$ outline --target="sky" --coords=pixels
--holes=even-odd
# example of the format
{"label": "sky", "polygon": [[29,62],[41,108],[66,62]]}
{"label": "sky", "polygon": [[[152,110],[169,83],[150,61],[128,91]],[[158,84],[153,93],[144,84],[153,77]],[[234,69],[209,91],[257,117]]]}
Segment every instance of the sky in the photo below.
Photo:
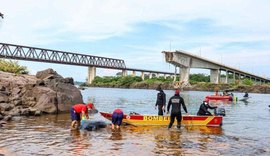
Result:
{"label": "sky", "polygon": [[[270,77],[270,0],[206,0],[202,1],[194,0],[118,0],[46,0],[39,1],[33,0],[11,0],[13,1],[0,0],[0,12],[4,14],[4,19],[0,19],[0,42],[5,43],[16,44],[92,55],[115,58],[124,60],[127,67],[132,68],[174,72],[174,67],[165,61],[162,51],[166,51],[183,50],[193,54],[198,55],[241,70],[265,77]],[[37,72],[51,67],[64,77],[72,77],[77,81],[85,81],[87,74],[87,68],[78,66],[22,61],[18,63],[27,67],[32,75]],[[105,69],[97,69],[97,75],[102,76],[116,75],[117,70]],[[208,70],[192,69],[190,73],[210,73]]]}

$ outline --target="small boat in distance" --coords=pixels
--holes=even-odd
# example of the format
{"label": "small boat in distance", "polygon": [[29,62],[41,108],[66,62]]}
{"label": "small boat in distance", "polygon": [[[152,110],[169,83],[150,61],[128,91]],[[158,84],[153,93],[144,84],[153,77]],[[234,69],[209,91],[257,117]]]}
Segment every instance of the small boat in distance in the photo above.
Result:
{"label": "small boat in distance", "polygon": [[[169,125],[170,120],[170,116],[147,115],[133,114],[128,115],[124,114],[123,123],[130,125],[139,126],[148,126]],[[218,127],[222,125],[222,121],[223,117],[221,116],[206,116],[188,115],[183,115],[181,125],[188,126],[207,126]],[[101,115],[107,119],[111,120],[112,118],[112,113],[100,112]],[[173,123],[176,124],[176,123],[177,122]]]}
{"label": "small boat in distance", "polygon": [[208,95],[210,96],[206,96],[205,99],[206,101],[213,100],[230,101],[234,101],[233,100],[232,96],[228,96],[216,95]]}

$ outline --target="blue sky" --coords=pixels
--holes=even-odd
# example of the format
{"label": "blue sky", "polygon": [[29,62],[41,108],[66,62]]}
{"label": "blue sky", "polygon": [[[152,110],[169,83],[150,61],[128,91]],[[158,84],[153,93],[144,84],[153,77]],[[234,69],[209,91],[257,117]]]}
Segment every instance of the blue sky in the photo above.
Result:
{"label": "blue sky", "polygon": [[[168,50],[183,50],[249,72],[270,78],[270,15],[269,11],[270,5],[270,1],[264,0],[253,1],[251,0],[211,0],[199,1],[191,0],[187,1],[181,0],[173,0],[169,1],[161,0],[149,0],[145,1],[139,0],[79,0],[75,1],[67,0],[45,0],[41,1],[29,0],[18,0],[8,1],[0,0],[0,11],[4,14],[5,18],[0,20],[0,42],[25,45],[44,48],[67,51],[114,58],[124,59],[127,67],[154,70],[169,71],[173,72],[175,68],[165,62],[161,51]],[[84,81],[87,75],[87,68],[75,66],[19,61],[20,64],[27,66],[32,74],[44,69],[52,68],[65,77],[72,77],[78,81]],[[98,75],[113,75],[118,71],[107,69],[98,69]],[[210,72],[207,70],[191,69],[193,73]]]}

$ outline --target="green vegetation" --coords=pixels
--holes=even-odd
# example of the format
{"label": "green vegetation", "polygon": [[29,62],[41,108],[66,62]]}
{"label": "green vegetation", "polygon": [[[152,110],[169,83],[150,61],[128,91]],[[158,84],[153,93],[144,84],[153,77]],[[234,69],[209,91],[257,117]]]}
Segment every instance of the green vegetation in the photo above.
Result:
{"label": "green vegetation", "polygon": [[96,76],[95,79],[94,79],[92,84],[96,86],[102,86],[119,87],[128,87],[133,83],[142,81],[142,79],[141,78],[136,76],[137,77],[127,76],[126,77],[120,76],[108,76],[102,77]]}
{"label": "green vegetation", "polygon": [[21,74],[27,74],[29,73],[26,67],[24,66],[19,65],[18,62],[19,61],[10,61],[12,60],[7,61],[2,59],[0,59],[0,71],[8,72],[12,73]]}
{"label": "green vegetation", "polygon": [[[101,77],[97,76],[91,85],[85,83],[80,86],[84,86],[106,87],[121,88],[136,88],[155,89],[158,85],[162,85],[163,90],[164,89],[176,89],[173,87],[175,87],[173,82],[174,78],[172,77],[167,77],[166,80],[163,76],[159,77],[155,77],[155,75],[153,78],[149,79],[149,75],[145,75],[145,80],[142,80],[142,78],[138,76],[133,77],[131,76],[127,76],[125,77],[120,74],[117,74],[117,76],[109,76]],[[255,88],[254,93],[255,92],[260,92],[264,93],[269,92],[268,89],[270,86],[265,85],[263,86],[268,86],[263,89],[259,89],[255,87],[257,87],[261,85],[256,85],[252,80],[248,79],[241,80],[237,80],[233,83],[226,84],[224,83],[216,84],[210,83],[210,77],[209,75],[201,74],[191,74],[190,77],[190,84],[192,85],[184,89],[188,90],[209,91],[222,91],[227,90],[244,92],[245,91],[251,91]],[[175,81],[179,81],[179,77],[177,77]]]}
{"label": "green vegetation", "polygon": [[195,84],[199,82],[210,82],[210,76],[209,75],[201,74],[191,74],[190,77],[190,81],[189,79],[190,84]]}
{"label": "green vegetation", "polygon": [[249,79],[245,79],[241,82],[245,85],[252,86],[253,85],[253,81]]}

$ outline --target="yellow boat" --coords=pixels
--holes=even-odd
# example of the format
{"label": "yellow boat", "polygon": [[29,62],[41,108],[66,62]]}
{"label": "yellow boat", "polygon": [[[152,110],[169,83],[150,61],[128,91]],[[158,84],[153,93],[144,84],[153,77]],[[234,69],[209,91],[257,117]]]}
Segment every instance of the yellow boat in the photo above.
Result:
{"label": "yellow boat", "polygon": [[[166,116],[150,115],[124,115],[123,122],[123,123],[131,125],[139,126],[144,125],[142,126],[157,125],[168,125],[170,121],[170,116]],[[181,125],[188,126],[209,126],[218,127],[222,125],[222,121],[223,117],[221,116],[206,116],[188,115],[184,115],[183,117],[182,115],[182,120]],[[112,116],[112,113],[100,112],[101,115],[106,118],[110,120],[111,120]],[[175,123],[173,124],[176,124],[176,120]]]}

